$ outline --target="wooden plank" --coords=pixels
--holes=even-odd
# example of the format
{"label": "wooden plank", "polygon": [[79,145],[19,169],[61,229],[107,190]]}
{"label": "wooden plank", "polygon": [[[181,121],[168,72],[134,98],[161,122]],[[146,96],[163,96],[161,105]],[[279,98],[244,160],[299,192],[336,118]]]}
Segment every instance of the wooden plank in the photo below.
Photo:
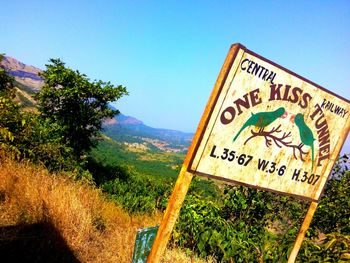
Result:
{"label": "wooden plank", "polygon": [[317,207],[318,203],[314,202],[311,202],[310,206],[305,217],[302,225],[300,229],[292,250],[288,259],[288,263],[294,263],[302,243],[305,236],[305,234],[307,230],[308,229],[312,219],[315,211]]}
{"label": "wooden plank", "polygon": [[203,133],[203,130],[213,107],[216,102],[218,93],[226,79],[228,73],[231,67],[235,57],[241,45],[236,44],[231,46],[231,47],[225,61],[218,77],[203,114],[187,154],[181,170],[175,185],[158,231],[151,251],[147,261],[149,263],[155,263],[159,262],[165,250],[168,241],[179,214],[182,204],[184,200],[193,176],[191,173],[187,172],[189,163]]}

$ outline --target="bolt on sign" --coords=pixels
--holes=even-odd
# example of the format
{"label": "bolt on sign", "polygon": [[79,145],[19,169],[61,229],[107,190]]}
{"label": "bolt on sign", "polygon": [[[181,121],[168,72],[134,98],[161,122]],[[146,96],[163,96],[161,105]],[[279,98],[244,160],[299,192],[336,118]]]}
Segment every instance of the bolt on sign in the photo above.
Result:
{"label": "bolt on sign", "polygon": [[177,218],[192,178],[194,174],[224,181],[294,196],[312,201],[287,262],[294,262],[306,231],[310,223],[329,175],[350,129],[350,101],[262,57],[239,44],[235,44],[231,47],[214,87],[195,134],[171,196],[147,262],[159,262]]}
{"label": "bolt on sign", "polygon": [[215,103],[211,108],[188,168],[188,172],[230,182],[234,182],[253,187],[292,195],[313,201],[318,200],[332,168],[349,131],[350,123],[350,106],[349,101],[286,69],[268,60],[241,46],[235,53],[224,79],[215,96]]}

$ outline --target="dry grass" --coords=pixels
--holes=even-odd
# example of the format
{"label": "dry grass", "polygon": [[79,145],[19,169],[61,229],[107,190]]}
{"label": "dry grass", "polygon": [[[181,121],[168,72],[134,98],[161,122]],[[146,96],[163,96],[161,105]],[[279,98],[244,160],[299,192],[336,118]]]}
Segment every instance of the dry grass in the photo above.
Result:
{"label": "dry grass", "polygon": [[[83,182],[75,182],[62,175],[52,175],[43,169],[34,167],[27,163],[18,163],[0,158],[0,227],[23,224],[31,224],[43,222],[49,222],[61,235],[78,260],[82,262],[131,262],[135,237],[137,229],[158,224],[161,218],[160,213],[153,216],[132,216],[128,214],[119,207],[103,198],[99,190]],[[164,262],[203,262],[187,256],[177,249],[166,252]]]}

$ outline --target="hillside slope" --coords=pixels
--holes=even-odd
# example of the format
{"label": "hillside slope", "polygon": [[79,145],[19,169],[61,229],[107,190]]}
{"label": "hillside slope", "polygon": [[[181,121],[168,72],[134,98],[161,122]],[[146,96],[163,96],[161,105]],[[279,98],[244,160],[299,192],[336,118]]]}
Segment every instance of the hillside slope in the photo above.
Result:
{"label": "hillside slope", "polygon": [[[99,190],[85,182],[77,182],[70,179],[65,175],[53,175],[40,168],[36,168],[27,163],[17,163],[2,158],[0,169],[0,256],[1,262],[14,262],[19,259],[23,262],[30,262],[35,256],[35,262],[88,262],[116,262],[127,263],[131,262],[136,232],[140,228],[157,225],[162,215],[158,214],[152,216],[131,216],[115,205],[105,199]],[[203,262],[189,257],[177,250],[168,250],[165,255],[164,262]]]}

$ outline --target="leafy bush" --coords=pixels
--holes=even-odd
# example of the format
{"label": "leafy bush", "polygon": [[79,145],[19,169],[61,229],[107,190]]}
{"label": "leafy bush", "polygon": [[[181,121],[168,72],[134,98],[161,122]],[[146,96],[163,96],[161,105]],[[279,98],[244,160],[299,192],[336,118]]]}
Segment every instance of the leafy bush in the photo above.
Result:
{"label": "leafy bush", "polygon": [[349,200],[350,192],[349,182],[350,180],[350,172],[346,172],[338,179],[333,179],[328,182],[324,195],[321,199],[320,203],[315,213],[312,225],[313,228],[317,228],[321,231],[325,233],[330,233],[336,231],[346,235],[350,235],[350,198]]}
{"label": "leafy bush", "polygon": [[[197,195],[187,195],[172,237],[172,244],[189,248],[202,257],[214,256],[219,262],[286,262],[290,253],[309,204],[305,202],[289,197],[239,186],[226,186],[216,201]],[[325,193],[322,198],[297,259],[298,262],[335,262],[346,261],[350,259],[350,240],[349,236],[350,216],[349,187],[350,173],[342,166],[336,177],[328,182]],[[345,163],[340,159],[341,164]]]}
{"label": "leafy bush", "polygon": [[211,201],[202,196],[188,195],[181,210],[180,216],[175,228],[172,239],[172,243],[176,245],[189,248],[197,253],[202,257],[213,256],[221,262],[250,262],[275,261],[282,258],[287,258],[286,252],[292,243],[298,230],[297,228],[276,234],[270,232],[265,228],[270,221],[274,219],[273,212],[272,202],[276,202],[273,194],[248,188],[236,186],[226,186],[221,196],[221,202]]}
{"label": "leafy bush", "polygon": [[331,233],[326,235],[320,240],[314,240],[308,239],[304,241],[298,255],[298,261],[301,262],[315,262],[313,263],[324,262],[334,263],[339,262],[350,262],[350,235],[344,235],[337,233]]}
{"label": "leafy bush", "polygon": [[109,194],[110,198],[120,204],[128,211],[132,213],[153,213],[158,209],[163,210],[166,208],[168,195],[169,195],[172,188],[172,183],[168,182],[168,185],[162,181],[157,180],[140,175],[131,167],[126,166],[124,167],[118,167],[115,171],[114,178],[104,182],[99,186],[102,190]]}

